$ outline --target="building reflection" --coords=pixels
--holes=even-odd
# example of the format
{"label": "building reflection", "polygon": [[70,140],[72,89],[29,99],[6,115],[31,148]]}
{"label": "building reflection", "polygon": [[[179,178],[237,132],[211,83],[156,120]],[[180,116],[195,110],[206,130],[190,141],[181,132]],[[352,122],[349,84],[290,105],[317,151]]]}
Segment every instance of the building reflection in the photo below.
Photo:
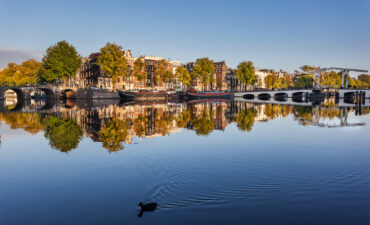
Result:
{"label": "building reflection", "polygon": [[52,148],[64,152],[68,152],[76,148],[83,137],[87,137],[96,142],[101,142],[103,147],[110,152],[116,152],[124,149],[125,145],[132,143],[134,138],[153,138],[171,134],[185,129],[192,130],[198,135],[206,136],[217,130],[224,131],[228,125],[233,124],[241,131],[251,132],[256,123],[269,121],[275,119],[281,119],[290,115],[301,125],[308,126],[328,127],[361,126],[365,123],[351,123],[348,119],[348,114],[353,111],[355,115],[366,114],[370,112],[369,108],[339,108],[333,101],[329,100],[315,106],[303,106],[260,104],[255,104],[247,102],[225,101],[208,101],[188,103],[144,102],[131,104],[115,102],[108,104],[104,102],[91,102],[70,100],[56,104],[48,110],[36,110],[46,106],[34,101],[34,107],[29,107],[21,112],[14,112],[8,111],[0,113],[0,120],[9,125],[11,129],[22,129],[32,134],[42,132]]}

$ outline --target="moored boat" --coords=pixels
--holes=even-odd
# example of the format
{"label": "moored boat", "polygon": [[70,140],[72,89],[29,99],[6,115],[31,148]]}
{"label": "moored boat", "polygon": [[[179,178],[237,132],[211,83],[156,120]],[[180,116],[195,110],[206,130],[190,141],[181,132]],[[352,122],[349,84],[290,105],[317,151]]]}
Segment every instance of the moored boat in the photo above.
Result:
{"label": "moored boat", "polygon": [[160,92],[142,91],[131,91],[133,92],[127,91],[119,91],[120,98],[122,99],[131,100],[144,101],[163,100],[167,100],[169,95],[168,92]]}

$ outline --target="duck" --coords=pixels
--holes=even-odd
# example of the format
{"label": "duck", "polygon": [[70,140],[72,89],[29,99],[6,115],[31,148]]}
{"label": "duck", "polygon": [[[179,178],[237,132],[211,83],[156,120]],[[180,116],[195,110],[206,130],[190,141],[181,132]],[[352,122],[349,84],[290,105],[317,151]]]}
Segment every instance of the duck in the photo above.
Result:
{"label": "duck", "polygon": [[144,205],[141,201],[140,203],[139,201],[138,206],[140,206],[141,209],[139,215],[138,213],[138,217],[141,217],[144,211],[146,212],[153,211],[157,208],[158,204],[153,202],[145,204]]}

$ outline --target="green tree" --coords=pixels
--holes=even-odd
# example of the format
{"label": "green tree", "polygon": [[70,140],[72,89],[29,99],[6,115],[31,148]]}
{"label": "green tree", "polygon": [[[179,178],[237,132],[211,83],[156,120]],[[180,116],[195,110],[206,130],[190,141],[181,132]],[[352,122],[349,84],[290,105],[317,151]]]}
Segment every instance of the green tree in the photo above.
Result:
{"label": "green tree", "polygon": [[63,119],[55,116],[48,115],[48,116],[41,118],[41,122],[44,128],[44,136],[49,139],[49,143],[52,148],[60,150],[62,152],[67,152],[77,147],[79,143],[82,138],[82,130],[74,120],[67,119]]}
{"label": "green tree", "polygon": [[312,74],[307,74],[309,75],[303,75],[299,76],[297,80],[295,82],[295,87],[299,88],[303,88],[307,87],[309,88],[311,87],[312,89]]}
{"label": "green tree", "polygon": [[203,89],[204,89],[214,82],[214,80],[215,80],[213,76],[214,72],[214,62],[207,57],[203,58],[197,59],[193,69],[192,75],[194,79],[198,78],[200,79],[203,85]]}
{"label": "green tree", "polygon": [[239,63],[238,67],[237,65],[236,75],[239,80],[244,86],[244,90],[246,90],[247,85],[253,85],[257,83],[258,81],[257,77],[255,74],[255,67],[254,67],[252,62],[250,61],[244,61],[240,63]]}
{"label": "green tree", "polygon": [[129,77],[130,75],[130,69],[127,60],[124,55],[124,52],[122,51],[122,47],[114,43],[112,43],[108,42],[105,46],[100,49],[100,55],[99,55],[97,64],[101,67],[100,68],[107,77],[111,78],[114,86],[114,89],[116,89],[116,85],[115,85],[118,78],[122,78],[125,79]]}
{"label": "green tree", "polygon": [[127,119],[127,120],[122,121],[115,118],[109,120],[107,120],[102,128],[100,129],[99,134],[99,140],[103,142],[103,147],[107,149],[110,152],[115,152],[124,148],[121,143],[125,141],[128,135],[129,129],[131,126],[131,121]]}
{"label": "green tree", "polygon": [[47,49],[45,54],[42,60],[43,64],[43,68],[41,72],[41,77],[43,80],[48,82],[56,80],[61,80],[66,81],[67,79],[75,76],[77,71],[80,66],[81,62],[81,58],[74,47],[65,41],[61,41],[55,45],[51,46]]}
{"label": "green tree", "polygon": [[137,58],[134,63],[134,67],[133,74],[137,79],[137,80],[142,81],[146,79],[147,75],[147,73],[145,71],[145,61],[141,58]]}
{"label": "green tree", "polygon": [[176,71],[175,75],[177,79],[185,85],[185,88],[191,84],[191,76],[187,69],[183,67],[178,67],[176,70]]}

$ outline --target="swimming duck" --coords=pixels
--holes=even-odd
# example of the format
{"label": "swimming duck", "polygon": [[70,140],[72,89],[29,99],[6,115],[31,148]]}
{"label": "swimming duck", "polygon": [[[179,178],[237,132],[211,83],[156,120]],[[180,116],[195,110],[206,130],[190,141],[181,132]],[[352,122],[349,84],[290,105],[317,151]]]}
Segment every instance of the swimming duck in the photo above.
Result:
{"label": "swimming duck", "polygon": [[151,203],[144,204],[141,202],[139,202],[138,207],[139,205],[141,209],[139,215],[138,213],[138,217],[141,217],[144,211],[148,212],[150,211],[154,211],[158,205],[158,204],[153,202]]}

